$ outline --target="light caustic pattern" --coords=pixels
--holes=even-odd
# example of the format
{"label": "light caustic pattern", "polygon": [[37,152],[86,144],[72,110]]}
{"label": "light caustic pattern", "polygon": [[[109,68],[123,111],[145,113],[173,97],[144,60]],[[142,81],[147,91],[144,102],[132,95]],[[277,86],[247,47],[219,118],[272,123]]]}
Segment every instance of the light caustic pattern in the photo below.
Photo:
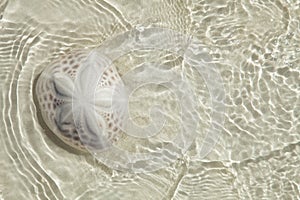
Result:
{"label": "light caustic pattern", "polygon": [[[211,125],[202,144],[200,155],[204,157],[212,150],[219,137],[224,118],[224,103],[225,94],[221,77],[205,49],[196,38],[167,29],[157,28],[139,28],[119,35],[105,42],[98,48],[88,51],[77,52],[46,68],[39,78],[36,91],[44,120],[51,130],[66,143],[76,148],[89,151],[100,161],[114,169],[138,172],[153,171],[161,168],[171,163],[184,154],[195,139],[198,119],[196,108],[197,100],[186,76],[177,73],[171,70],[167,70],[155,63],[146,63],[131,70],[120,77],[112,62],[133,51],[140,50],[165,50],[182,57],[184,62],[195,69],[204,79],[211,96]],[[177,102],[180,106],[180,129],[171,142],[164,145],[164,141],[158,141],[154,139],[166,122],[166,114],[164,108],[158,105],[153,105],[149,112],[150,122],[147,126],[139,126],[131,119],[129,107],[130,96],[138,89],[149,84],[162,85],[176,95]],[[153,146],[152,148],[147,147],[139,153],[127,151],[115,145],[122,134],[145,140]]]}

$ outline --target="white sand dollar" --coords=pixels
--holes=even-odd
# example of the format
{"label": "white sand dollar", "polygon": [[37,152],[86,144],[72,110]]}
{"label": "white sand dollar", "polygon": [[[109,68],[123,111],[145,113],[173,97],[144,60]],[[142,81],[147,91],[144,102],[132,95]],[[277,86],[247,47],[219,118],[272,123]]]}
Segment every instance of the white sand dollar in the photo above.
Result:
{"label": "white sand dollar", "polygon": [[78,134],[78,127],[75,126],[73,111],[78,113],[80,108],[84,107],[84,112],[85,122],[81,125],[87,127],[91,130],[97,129],[98,130],[104,129],[105,138],[112,143],[116,139],[120,129],[118,127],[117,123],[122,121],[116,122],[116,118],[113,118],[112,114],[107,107],[110,107],[109,103],[110,95],[112,95],[114,87],[122,82],[116,70],[112,67],[104,69],[101,68],[102,78],[97,86],[98,102],[98,113],[99,115],[97,119],[102,122],[97,124],[100,127],[93,127],[93,118],[91,116],[91,105],[93,105],[94,93],[90,93],[90,79],[84,80],[85,79],[80,80],[75,86],[75,80],[79,73],[83,73],[84,69],[89,68],[89,65],[98,64],[100,58],[95,55],[94,51],[78,51],[64,56],[47,67],[45,69],[39,77],[36,86],[36,95],[43,119],[51,131],[67,144],[80,150],[86,151],[86,146],[95,146],[93,147],[103,149],[108,144],[102,143],[96,143],[94,138],[90,135],[83,136]]}

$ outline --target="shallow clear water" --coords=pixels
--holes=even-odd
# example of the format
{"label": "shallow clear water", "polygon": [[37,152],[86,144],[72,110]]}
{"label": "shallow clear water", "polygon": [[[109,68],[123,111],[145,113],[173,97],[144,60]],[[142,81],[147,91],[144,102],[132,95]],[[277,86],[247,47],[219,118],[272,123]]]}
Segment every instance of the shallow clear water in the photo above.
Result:
{"label": "shallow clear water", "polygon": [[[31,0],[17,1],[1,0],[0,5],[0,80],[1,96],[0,101],[2,108],[0,126],[1,147],[0,152],[0,199],[211,199],[300,199],[300,193],[300,47],[300,3],[296,1],[171,1],[48,1]],[[221,78],[221,84],[216,75],[206,78],[210,73],[203,68],[199,72],[186,63],[185,57],[165,49],[165,39],[159,35],[152,44],[161,42],[162,48],[138,49],[112,60],[122,78],[136,66],[154,62],[159,66],[185,76],[189,81],[192,93],[196,98],[197,129],[193,133],[193,139],[189,149],[170,163],[157,170],[138,173],[116,170],[110,163],[105,165],[101,159],[88,153],[82,153],[68,147],[51,133],[41,118],[34,99],[35,81],[40,73],[52,62],[68,52],[85,48],[99,48],[103,42],[132,30],[147,30],[155,27],[165,29],[196,38],[206,53],[202,59],[210,58],[207,62]],[[132,137],[122,136],[118,144],[118,148],[135,153],[140,151],[155,150],[156,143],[160,149],[166,147],[164,142],[172,140],[181,127],[178,121],[178,114],[181,101],[167,88],[151,84],[140,88],[133,95],[130,104],[130,113],[138,125],[144,125],[150,122],[147,110],[154,104],[161,104],[168,113],[167,122],[153,143]],[[213,122],[224,115],[223,123],[218,123],[216,127],[221,130],[217,138],[217,144],[203,157],[203,144]],[[211,89],[213,84],[220,91],[220,83],[224,90],[224,99],[215,96],[222,100],[222,106],[213,107],[211,101],[216,93]],[[189,137],[178,141],[188,141]],[[114,155],[110,155],[111,160],[115,160]]]}

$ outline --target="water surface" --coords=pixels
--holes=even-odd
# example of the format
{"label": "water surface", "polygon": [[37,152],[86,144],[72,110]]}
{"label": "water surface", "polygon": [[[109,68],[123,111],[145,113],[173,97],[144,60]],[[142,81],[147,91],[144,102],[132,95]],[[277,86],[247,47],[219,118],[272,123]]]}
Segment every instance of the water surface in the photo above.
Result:
{"label": "water surface", "polygon": [[[0,156],[0,199],[170,199],[300,199],[300,84],[300,34],[299,29],[300,3],[296,1],[279,0],[223,1],[102,1],[87,0],[78,1],[1,0],[0,5],[0,83],[1,95],[0,102],[2,108],[0,126],[1,147]],[[211,152],[203,158],[201,154],[201,146],[211,122],[210,92],[204,78],[188,67],[183,67],[183,58],[169,51],[159,50],[141,50],[131,52],[113,61],[120,74],[124,74],[136,66],[151,62],[161,63],[169,69],[185,74],[194,85],[193,89],[198,100],[197,113],[199,117],[195,140],[188,151],[174,162],[167,166],[154,172],[140,173],[121,172],[103,164],[89,154],[81,153],[68,148],[57,138],[53,137],[42,121],[34,100],[34,83],[39,74],[53,61],[66,53],[78,49],[99,47],[104,41],[130,30],[141,27],[146,28],[156,27],[168,29],[197,38],[206,49],[222,79],[225,95],[224,123],[218,142]],[[142,88],[134,95],[139,101],[132,101],[132,115],[137,118],[137,123],[143,125],[149,120],[143,111],[144,107],[149,105],[139,105],[140,101],[151,101],[165,102],[166,108],[173,111],[169,124],[159,138],[163,141],[173,137],[178,128],[172,116],[176,116],[176,102],[172,93],[167,93],[166,89],[152,86]],[[120,146],[129,151],[136,152],[135,145],[143,146],[143,141],[125,138]],[[151,96],[145,99],[145,94],[154,94],[158,97],[151,100]]]}

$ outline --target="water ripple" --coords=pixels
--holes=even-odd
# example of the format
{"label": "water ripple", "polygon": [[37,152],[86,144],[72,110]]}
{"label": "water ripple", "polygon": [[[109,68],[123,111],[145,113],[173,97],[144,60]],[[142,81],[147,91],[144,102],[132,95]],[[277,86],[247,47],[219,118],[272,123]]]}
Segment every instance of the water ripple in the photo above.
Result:
{"label": "water ripple", "polygon": [[[272,0],[230,1],[189,1],[185,2],[165,1],[119,1],[75,0],[66,2],[55,0],[41,2],[32,0],[14,1],[2,0],[0,4],[0,102],[2,109],[0,115],[0,136],[1,140],[0,161],[0,177],[0,199],[177,199],[300,199],[299,177],[300,131],[300,71],[299,64],[300,52],[299,11],[300,5],[298,1]],[[209,126],[211,109],[207,101],[209,94],[204,81],[184,65],[180,56],[175,56],[168,52],[131,52],[115,62],[120,74],[124,73],[133,66],[137,66],[152,59],[178,71],[186,69],[188,78],[197,83],[195,93],[199,99],[199,117],[201,126],[197,131],[197,138],[187,153],[166,168],[150,173],[134,174],[116,171],[94,160],[92,156],[80,153],[67,148],[56,138],[48,137],[52,134],[38,119],[40,114],[34,101],[34,82],[43,69],[54,60],[75,49],[92,48],[98,47],[102,42],[118,34],[132,29],[134,27],[164,27],[197,37],[208,49],[223,79],[226,93],[226,108],[225,123],[220,140],[212,152],[205,159],[200,156],[201,143]],[[167,130],[176,131],[176,126],[170,126]],[[126,140],[131,144],[139,141]]]}

